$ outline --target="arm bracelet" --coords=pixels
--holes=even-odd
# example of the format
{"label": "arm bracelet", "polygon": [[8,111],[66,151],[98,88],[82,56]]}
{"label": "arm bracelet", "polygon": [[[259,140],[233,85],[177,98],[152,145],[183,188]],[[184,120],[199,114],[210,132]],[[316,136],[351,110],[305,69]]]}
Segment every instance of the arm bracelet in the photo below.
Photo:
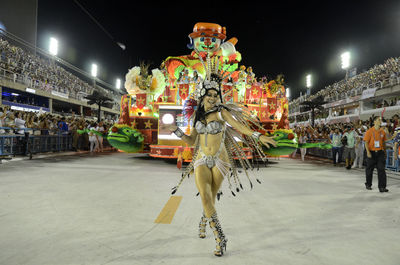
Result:
{"label": "arm bracelet", "polygon": [[259,140],[259,139],[262,134],[259,132],[253,132],[251,136],[253,139],[258,140]]}
{"label": "arm bracelet", "polygon": [[185,135],[183,131],[178,127],[173,133],[178,137],[180,138]]}

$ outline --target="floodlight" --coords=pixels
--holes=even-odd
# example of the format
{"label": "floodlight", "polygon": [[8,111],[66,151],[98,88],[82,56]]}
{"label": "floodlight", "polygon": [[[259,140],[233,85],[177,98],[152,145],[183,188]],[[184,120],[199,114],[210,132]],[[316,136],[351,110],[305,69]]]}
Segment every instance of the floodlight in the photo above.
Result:
{"label": "floodlight", "polygon": [[96,64],[92,64],[91,73],[91,74],[93,77],[97,77],[97,72],[98,68]]}
{"label": "floodlight", "polygon": [[56,56],[58,53],[58,40],[52,37],[50,39],[49,49],[49,53],[54,56]]}
{"label": "floodlight", "polygon": [[311,74],[308,74],[306,77],[306,87],[309,88],[312,86],[312,80],[311,82],[312,78]]}
{"label": "floodlight", "polygon": [[350,52],[345,52],[341,54],[341,65],[342,69],[346,69],[349,68],[350,64]]}
{"label": "floodlight", "polygon": [[121,88],[121,80],[117,78],[116,81],[116,88],[119,89]]}

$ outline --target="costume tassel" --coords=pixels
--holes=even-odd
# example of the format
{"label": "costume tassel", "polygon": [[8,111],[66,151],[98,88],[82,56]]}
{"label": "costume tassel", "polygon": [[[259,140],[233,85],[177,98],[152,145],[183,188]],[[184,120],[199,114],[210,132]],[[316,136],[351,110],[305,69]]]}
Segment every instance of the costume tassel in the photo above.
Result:
{"label": "costume tassel", "polygon": [[176,193],[177,189],[176,185],[175,187],[172,188],[172,192],[171,193],[172,195]]}

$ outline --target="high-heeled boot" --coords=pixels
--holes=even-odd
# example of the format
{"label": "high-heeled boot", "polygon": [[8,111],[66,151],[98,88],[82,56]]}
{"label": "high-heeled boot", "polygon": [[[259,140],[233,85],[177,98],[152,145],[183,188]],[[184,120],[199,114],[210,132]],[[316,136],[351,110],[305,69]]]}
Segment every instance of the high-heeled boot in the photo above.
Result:
{"label": "high-heeled boot", "polygon": [[204,212],[203,214],[200,221],[199,226],[199,234],[198,232],[199,238],[205,238],[206,236],[206,227],[208,219],[205,217]]}
{"label": "high-heeled boot", "polygon": [[209,224],[214,233],[216,244],[217,242],[216,248],[214,251],[214,255],[217,256],[222,256],[226,250],[227,241],[228,241],[225,237],[224,233],[223,232],[217,216],[217,215],[216,211],[209,219]]}

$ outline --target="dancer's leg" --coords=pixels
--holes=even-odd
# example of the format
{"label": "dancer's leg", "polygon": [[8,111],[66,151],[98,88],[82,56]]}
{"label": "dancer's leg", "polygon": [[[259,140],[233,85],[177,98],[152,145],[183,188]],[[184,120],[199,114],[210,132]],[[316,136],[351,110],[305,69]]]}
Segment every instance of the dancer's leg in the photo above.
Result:
{"label": "dancer's leg", "polygon": [[212,183],[211,187],[212,195],[212,201],[215,208],[215,200],[218,192],[224,179],[223,175],[222,174],[217,167],[213,167],[215,168],[212,168]]}
{"label": "dancer's leg", "polygon": [[215,212],[215,208],[213,203],[212,194],[212,173],[210,169],[206,166],[204,165],[199,165],[195,170],[195,182],[201,198],[205,216],[209,219],[214,212]]}

